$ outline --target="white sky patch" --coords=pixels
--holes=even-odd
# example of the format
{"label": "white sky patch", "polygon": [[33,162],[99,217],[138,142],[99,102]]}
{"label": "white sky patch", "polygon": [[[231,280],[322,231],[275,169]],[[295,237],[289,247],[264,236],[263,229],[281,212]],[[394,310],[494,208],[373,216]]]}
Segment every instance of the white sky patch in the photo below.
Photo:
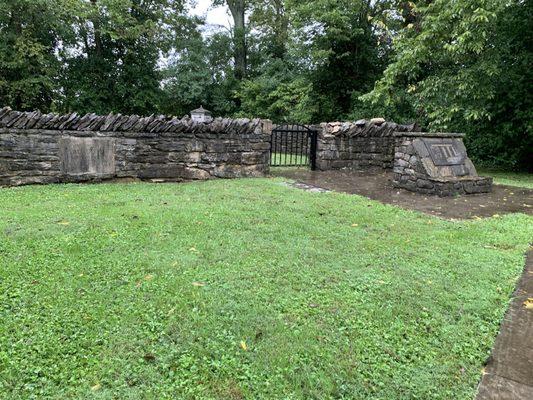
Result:
{"label": "white sky patch", "polygon": [[206,23],[208,26],[208,30],[212,30],[218,28],[231,28],[231,17],[228,10],[227,6],[212,7],[212,0],[196,0],[196,6],[191,7],[191,14],[207,18],[206,19]]}

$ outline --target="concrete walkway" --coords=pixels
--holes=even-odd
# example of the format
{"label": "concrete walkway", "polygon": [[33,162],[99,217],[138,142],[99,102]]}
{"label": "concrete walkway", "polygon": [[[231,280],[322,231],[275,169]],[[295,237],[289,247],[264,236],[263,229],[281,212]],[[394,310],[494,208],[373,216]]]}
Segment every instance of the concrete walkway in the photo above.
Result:
{"label": "concrete walkway", "polygon": [[502,322],[501,328],[481,382],[476,400],[533,400],[533,309],[526,309],[525,304],[528,298],[533,298],[533,249],[528,252],[525,270],[516,290],[513,301]]}
{"label": "concrete walkway", "polygon": [[341,192],[361,195],[380,202],[395,205],[407,209],[412,209],[447,219],[466,219],[521,212],[533,216],[533,189],[498,185],[494,185],[492,193],[442,198],[434,196],[426,196],[393,187],[392,182],[392,172],[380,170],[346,171],[310,171],[306,169],[277,169],[273,168],[270,173],[274,176],[280,176],[314,187]]}

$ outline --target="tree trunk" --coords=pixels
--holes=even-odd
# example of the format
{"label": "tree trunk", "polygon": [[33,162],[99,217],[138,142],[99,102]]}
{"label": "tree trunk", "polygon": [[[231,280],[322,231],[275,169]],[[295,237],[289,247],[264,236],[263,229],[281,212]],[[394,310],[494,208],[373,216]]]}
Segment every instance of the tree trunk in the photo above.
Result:
{"label": "tree trunk", "polygon": [[97,4],[96,5],[97,0],[90,0],[91,4],[94,8],[94,16],[91,22],[92,22],[94,30],[95,51],[97,56],[99,57],[102,55],[103,49],[102,41],[101,36],[101,30],[99,18],[99,13],[98,9]]}
{"label": "tree trunk", "polygon": [[276,39],[275,48],[273,54],[274,58],[284,59],[287,49],[288,33],[289,24],[289,20],[285,13],[284,2],[283,0],[278,0],[274,2],[275,12],[275,35]]}
{"label": "tree trunk", "polygon": [[235,72],[235,76],[238,80],[242,80],[246,76],[247,66],[247,55],[245,17],[245,0],[227,0],[227,3],[233,18],[234,24],[233,32],[234,38],[234,50]]}

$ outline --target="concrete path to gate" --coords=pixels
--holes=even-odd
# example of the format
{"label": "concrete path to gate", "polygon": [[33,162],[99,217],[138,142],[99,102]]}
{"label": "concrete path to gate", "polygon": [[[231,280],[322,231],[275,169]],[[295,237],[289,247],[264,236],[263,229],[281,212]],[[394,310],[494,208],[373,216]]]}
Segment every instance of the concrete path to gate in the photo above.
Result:
{"label": "concrete path to gate", "polygon": [[480,384],[476,400],[533,400],[533,309],[526,308],[529,299],[533,299],[533,248],[528,254],[524,273],[519,283],[512,302],[504,318],[490,358],[485,369],[485,372]]}
{"label": "concrete path to gate", "polygon": [[521,213],[533,215],[533,190],[524,188],[500,185],[494,185],[491,193],[442,198],[435,196],[427,196],[401,189],[394,188],[392,184],[392,172],[380,170],[350,171],[311,171],[306,169],[290,168],[272,168],[271,174],[293,180],[300,183],[315,187],[334,191],[361,195],[384,203],[415,210],[447,219],[470,219],[487,217],[512,213]]}

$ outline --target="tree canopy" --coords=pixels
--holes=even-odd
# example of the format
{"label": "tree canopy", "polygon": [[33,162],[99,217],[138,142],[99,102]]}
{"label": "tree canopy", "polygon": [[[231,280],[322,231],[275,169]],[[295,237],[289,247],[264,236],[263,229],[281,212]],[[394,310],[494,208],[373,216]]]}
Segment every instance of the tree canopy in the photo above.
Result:
{"label": "tree canopy", "polygon": [[208,27],[203,19],[192,14],[193,1],[181,0],[0,0],[0,104],[23,110],[60,111],[182,115],[202,104],[216,115],[270,118],[276,122],[286,121],[308,123],[380,116],[400,122],[417,122],[427,129],[466,132],[470,154],[483,163],[518,169],[530,168],[533,111],[531,90],[532,74],[532,0],[526,0],[273,0],[212,0],[213,6],[226,4],[233,22],[232,29]]}

